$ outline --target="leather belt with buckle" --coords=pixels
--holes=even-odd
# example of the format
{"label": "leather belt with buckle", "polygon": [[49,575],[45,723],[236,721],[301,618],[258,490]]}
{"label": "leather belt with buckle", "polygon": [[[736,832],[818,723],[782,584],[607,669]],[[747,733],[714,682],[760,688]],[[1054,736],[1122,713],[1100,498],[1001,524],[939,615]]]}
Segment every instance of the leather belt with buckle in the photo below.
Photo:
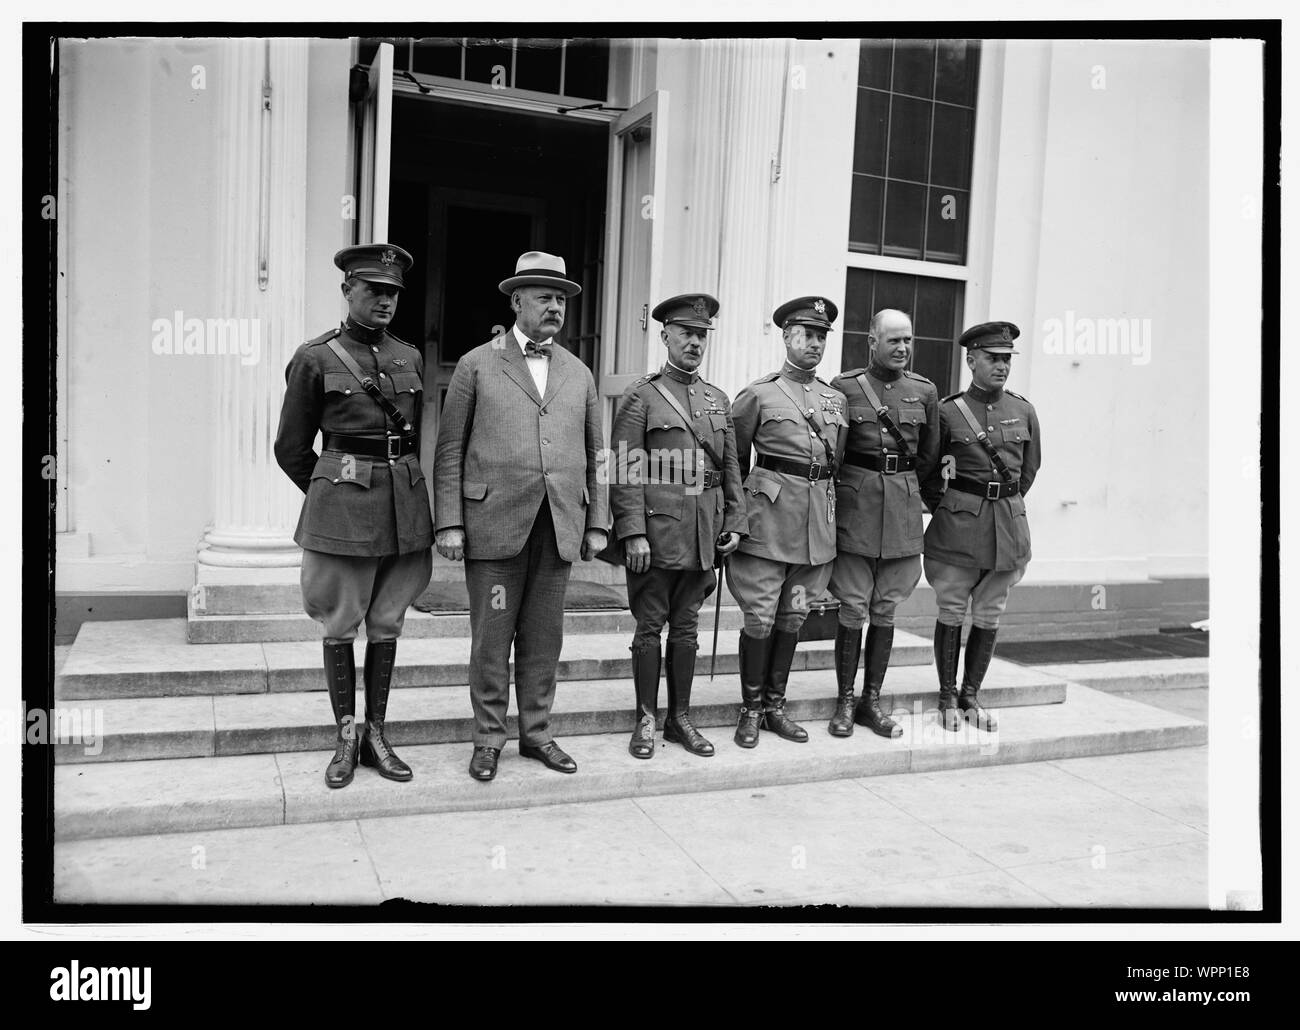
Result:
{"label": "leather belt with buckle", "polygon": [[855,451],[846,451],[843,458],[845,463],[890,475],[905,471],[913,471],[916,466],[916,456],[893,453],[877,454]]}
{"label": "leather belt with buckle", "polygon": [[834,472],[829,465],[817,462],[807,462],[761,454],[757,458],[757,466],[770,470],[796,476],[813,481],[830,478]]}
{"label": "leather belt with buckle", "polygon": [[334,450],[356,455],[391,460],[395,460],[405,455],[415,453],[418,437],[414,435],[404,436],[389,434],[383,438],[366,437],[332,433],[325,433],[323,442],[325,450]]}
{"label": "leather belt with buckle", "polygon": [[648,485],[680,485],[702,489],[713,489],[721,486],[723,474],[721,470],[705,469],[692,474],[689,478],[676,468],[672,467],[665,470],[649,479]]}
{"label": "leather belt with buckle", "polygon": [[1019,479],[1008,482],[998,481],[985,482],[958,476],[949,481],[949,485],[954,489],[991,500],[996,500],[1013,496],[1020,493],[1020,483]]}

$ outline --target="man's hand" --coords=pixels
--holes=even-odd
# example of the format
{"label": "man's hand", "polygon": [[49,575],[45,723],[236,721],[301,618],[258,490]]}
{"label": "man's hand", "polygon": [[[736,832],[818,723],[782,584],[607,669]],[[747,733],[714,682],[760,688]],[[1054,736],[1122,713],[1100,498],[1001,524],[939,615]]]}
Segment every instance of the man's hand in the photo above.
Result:
{"label": "man's hand", "polygon": [[640,574],[645,573],[650,567],[651,550],[648,539],[644,534],[627,538],[624,542],[625,563],[630,571]]}
{"label": "man's hand", "polygon": [[588,529],[584,535],[581,552],[582,561],[591,561],[606,547],[608,537],[605,531],[598,529]]}
{"label": "man's hand", "polygon": [[439,554],[448,560],[459,561],[463,559],[464,555],[465,536],[462,528],[454,527],[438,531],[435,536],[435,546]]}
{"label": "man's hand", "polygon": [[719,544],[716,549],[719,554],[723,556],[731,554],[739,545],[741,538],[739,534],[735,532],[729,532],[722,535],[723,543]]}

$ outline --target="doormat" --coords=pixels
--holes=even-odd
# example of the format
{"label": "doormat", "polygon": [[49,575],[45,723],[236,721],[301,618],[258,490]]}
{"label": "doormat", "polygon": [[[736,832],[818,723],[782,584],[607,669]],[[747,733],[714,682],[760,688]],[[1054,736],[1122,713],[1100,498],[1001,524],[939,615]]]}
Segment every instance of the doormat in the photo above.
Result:
{"label": "doormat", "polygon": [[[581,581],[570,581],[567,587],[564,605],[566,611],[624,610],[628,608],[625,587]],[[420,611],[438,614],[467,614],[469,610],[468,592],[464,581],[432,582],[427,590],[414,602],[414,607]]]}

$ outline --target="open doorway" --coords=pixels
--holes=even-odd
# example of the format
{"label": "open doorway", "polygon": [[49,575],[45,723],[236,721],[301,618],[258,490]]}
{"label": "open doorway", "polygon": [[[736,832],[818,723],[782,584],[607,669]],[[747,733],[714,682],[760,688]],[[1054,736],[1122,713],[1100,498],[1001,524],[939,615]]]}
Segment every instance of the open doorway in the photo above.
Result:
{"label": "open doorway", "polygon": [[606,125],[486,106],[398,96],[393,101],[388,239],[410,250],[417,263],[391,328],[398,337],[423,349],[425,363],[424,464],[430,464],[443,397],[459,357],[513,324],[513,313],[496,284],[513,273],[518,255],[534,248],[563,256],[569,277],[583,285],[583,293],[570,301],[559,341],[599,375],[601,307],[609,130]]}

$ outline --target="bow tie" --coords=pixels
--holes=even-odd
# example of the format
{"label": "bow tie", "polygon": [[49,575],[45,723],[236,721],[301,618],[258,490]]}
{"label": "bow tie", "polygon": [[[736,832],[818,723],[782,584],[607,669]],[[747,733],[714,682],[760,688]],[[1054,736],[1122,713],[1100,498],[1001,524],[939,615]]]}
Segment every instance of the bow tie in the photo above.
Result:
{"label": "bow tie", "polygon": [[552,353],[552,343],[549,341],[538,343],[530,339],[528,339],[525,345],[525,352],[526,356],[533,356],[538,355],[550,357]]}

